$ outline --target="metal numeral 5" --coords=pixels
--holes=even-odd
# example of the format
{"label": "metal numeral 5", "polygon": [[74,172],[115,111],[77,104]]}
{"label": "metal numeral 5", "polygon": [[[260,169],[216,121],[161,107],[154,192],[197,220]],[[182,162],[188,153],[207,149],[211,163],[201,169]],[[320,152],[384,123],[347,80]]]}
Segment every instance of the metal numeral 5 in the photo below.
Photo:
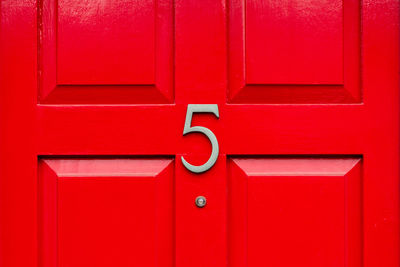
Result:
{"label": "metal numeral 5", "polygon": [[212,145],[212,151],[210,157],[207,162],[202,165],[198,166],[193,165],[189,163],[182,157],[181,158],[183,165],[190,171],[196,173],[201,173],[206,171],[210,169],[215,163],[218,157],[219,151],[219,147],[217,139],[215,135],[212,131],[205,127],[199,126],[191,126],[192,118],[193,113],[213,113],[218,119],[219,117],[218,104],[188,104],[184,128],[183,135],[190,133],[197,132],[201,133],[207,136],[210,141]]}

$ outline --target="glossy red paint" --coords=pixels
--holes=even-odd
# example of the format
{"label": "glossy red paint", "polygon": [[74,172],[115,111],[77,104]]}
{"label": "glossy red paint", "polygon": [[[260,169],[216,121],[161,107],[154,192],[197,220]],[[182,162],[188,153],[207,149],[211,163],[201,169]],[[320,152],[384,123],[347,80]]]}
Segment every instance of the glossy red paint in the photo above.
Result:
{"label": "glossy red paint", "polygon": [[173,212],[173,159],[81,159],[75,159],[44,159],[39,162],[39,236],[40,234],[39,266],[146,266],[157,261],[164,266],[172,266],[173,254]]}
{"label": "glossy red paint", "polygon": [[[0,157],[0,267],[107,266],[228,266],[233,267],[274,266],[399,267],[399,2],[394,0],[291,1],[249,0],[205,1],[169,0],[142,1],[13,0],[0,2]],[[182,135],[187,105],[194,104],[218,104],[220,118],[210,114],[194,114],[192,124],[207,127],[215,133],[220,149],[217,163],[204,174],[192,174],[181,164],[180,156],[195,164],[205,163],[210,153],[210,142],[201,134]],[[200,210],[193,201],[199,194],[207,197],[207,205]]]}

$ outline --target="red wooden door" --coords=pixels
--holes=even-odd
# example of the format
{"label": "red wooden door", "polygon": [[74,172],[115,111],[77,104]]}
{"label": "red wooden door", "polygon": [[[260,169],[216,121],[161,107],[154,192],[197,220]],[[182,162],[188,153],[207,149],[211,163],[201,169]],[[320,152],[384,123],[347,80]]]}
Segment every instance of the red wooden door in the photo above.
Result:
{"label": "red wooden door", "polygon": [[[154,266],[201,267],[218,266],[241,267],[270,266],[399,267],[399,53],[398,1],[362,0],[279,1],[263,0],[190,1],[186,0],[39,0],[12,0],[0,2],[0,126],[0,267]],[[185,130],[203,131],[183,135],[189,104],[209,104],[219,112],[195,112]],[[212,135],[215,164],[210,160],[211,169],[195,174],[183,165],[182,156],[189,164],[200,165],[210,159]],[[201,208],[194,205],[197,196],[204,196],[207,204]]]}

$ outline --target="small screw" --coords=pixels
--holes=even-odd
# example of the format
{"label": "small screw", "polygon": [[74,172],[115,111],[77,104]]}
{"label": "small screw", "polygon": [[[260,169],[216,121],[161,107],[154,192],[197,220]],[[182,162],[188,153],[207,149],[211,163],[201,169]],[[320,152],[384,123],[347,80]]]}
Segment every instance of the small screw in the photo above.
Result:
{"label": "small screw", "polygon": [[197,207],[202,208],[205,206],[207,202],[205,197],[203,196],[199,196],[197,197],[196,198],[195,203]]}

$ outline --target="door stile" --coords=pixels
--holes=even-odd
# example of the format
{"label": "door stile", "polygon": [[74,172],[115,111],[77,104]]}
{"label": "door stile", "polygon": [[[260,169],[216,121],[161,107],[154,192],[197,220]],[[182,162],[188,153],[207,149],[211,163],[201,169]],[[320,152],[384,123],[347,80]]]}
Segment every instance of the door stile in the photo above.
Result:
{"label": "door stile", "polygon": [[[178,155],[176,162],[175,193],[176,205],[175,209],[176,213],[175,225],[176,263],[176,267],[180,267],[191,266],[195,267],[206,266],[227,266],[227,228],[226,224],[227,218],[227,190],[226,167],[226,155],[220,155],[214,166],[208,171],[202,174],[197,174],[189,172],[179,160],[182,155]],[[195,199],[199,196],[204,196],[207,202],[205,206],[201,208],[196,206]]]}
{"label": "door stile", "polygon": [[[218,104],[219,118],[211,114],[193,114],[192,126],[201,126],[206,127],[214,133],[218,141],[219,147],[219,156],[214,166],[207,171],[199,174],[193,173],[184,167],[181,161],[181,155],[190,163],[194,165],[200,165],[207,161],[211,152],[211,144],[203,134],[193,133],[183,136],[178,143],[180,148],[176,156],[176,175],[175,179],[176,205],[176,267],[227,266],[227,189],[226,156],[224,152],[224,135],[222,125],[225,119],[226,87],[227,83],[226,74],[226,10],[225,1],[218,1],[208,0],[200,2],[196,1],[176,0],[175,5],[175,100],[176,108],[182,112],[179,119],[183,131],[186,110],[188,104]],[[205,196],[207,203],[202,209],[195,205],[195,199],[199,196]]]}
{"label": "door stile", "polygon": [[399,1],[394,0],[382,2],[370,0],[363,0],[362,5],[362,69],[363,103],[365,110],[365,116],[362,120],[366,130],[360,137],[364,141],[363,206],[363,267],[372,267],[385,266],[392,267],[399,266],[400,237],[399,230],[399,160],[399,102]]}
{"label": "door stile", "polygon": [[20,0],[22,1],[1,1],[0,6],[0,89],[0,236],[0,266],[37,266],[37,161],[35,141],[37,87],[37,24],[36,1]]}

